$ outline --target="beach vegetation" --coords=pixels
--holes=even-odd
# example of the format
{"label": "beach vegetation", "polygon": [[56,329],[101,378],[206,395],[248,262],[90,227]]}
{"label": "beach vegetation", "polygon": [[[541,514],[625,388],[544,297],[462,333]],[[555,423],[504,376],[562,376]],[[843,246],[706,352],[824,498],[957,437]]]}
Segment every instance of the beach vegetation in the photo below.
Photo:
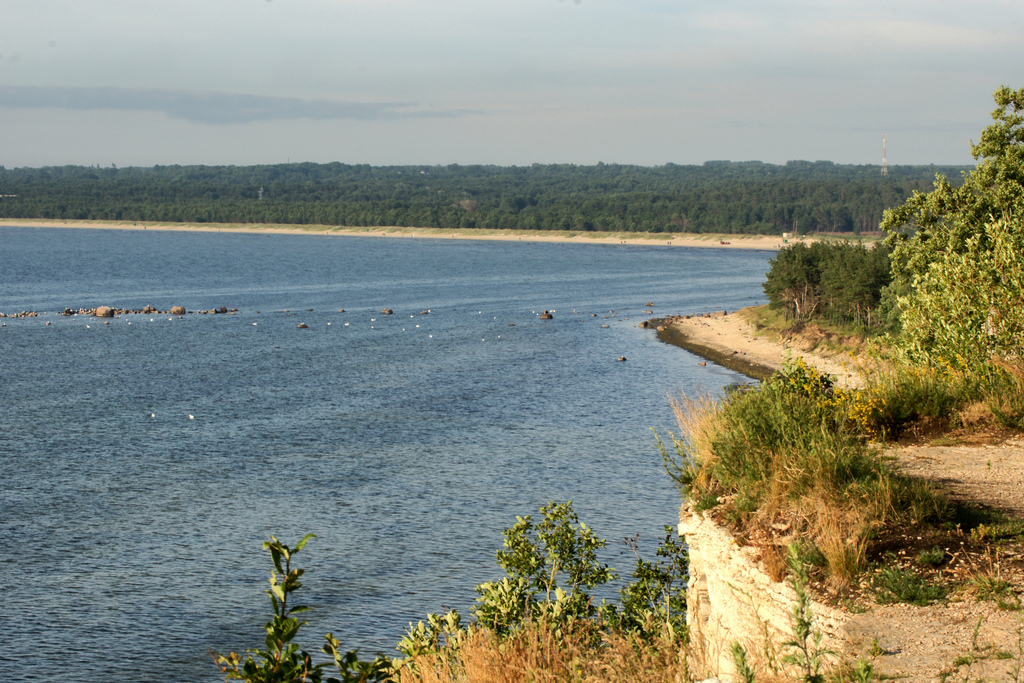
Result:
{"label": "beach vegetation", "polygon": [[895,556],[889,555],[872,580],[871,587],[879,604],[904,603],[921,606],[925,606],[945,599],[949,592],[949,587],[939,583],[930,583],[922,576],[911,569],[900,567],[895,561]]}

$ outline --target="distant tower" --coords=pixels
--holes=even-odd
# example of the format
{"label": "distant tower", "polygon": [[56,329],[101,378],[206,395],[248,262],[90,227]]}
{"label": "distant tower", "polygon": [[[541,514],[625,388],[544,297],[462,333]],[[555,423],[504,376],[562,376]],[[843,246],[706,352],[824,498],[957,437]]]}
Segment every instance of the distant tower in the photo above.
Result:
{"label": "distant tower", "polygon": [[886,140],[887,136],[884,132],[883,135],[882,159],[881,174],[883,176],[888,176],[888,169],[886,153]]}

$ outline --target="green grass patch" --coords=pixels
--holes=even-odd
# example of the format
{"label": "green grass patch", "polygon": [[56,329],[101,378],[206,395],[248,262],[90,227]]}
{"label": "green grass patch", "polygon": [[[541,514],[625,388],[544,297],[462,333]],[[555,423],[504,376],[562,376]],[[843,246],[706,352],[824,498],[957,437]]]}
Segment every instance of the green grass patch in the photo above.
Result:
{"label": "green grass patch", "polygon": [[[881,604],[905,603],[921,606],[925,606],[944,599],[948,594],[948,590],[945,586],[936,584],[929,584],[921,575],[909,570],[893,565],[881,568],[872,582],[872,588],[877,602]],[[894,562],[896,557],[888,557],[888,561]]]}
{"label": "green grass patch", "polygon": [[917,557],[918,564],[931,567],[939,567],[947,560],[947,554],[945,550],[939,546],[934,546],[932,549],[920,551]]}

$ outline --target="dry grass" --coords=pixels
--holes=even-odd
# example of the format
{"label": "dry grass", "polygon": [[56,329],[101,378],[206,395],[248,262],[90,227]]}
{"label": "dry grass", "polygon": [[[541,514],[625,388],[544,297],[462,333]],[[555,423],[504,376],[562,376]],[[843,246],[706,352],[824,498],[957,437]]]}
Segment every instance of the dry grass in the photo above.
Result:
{"label": "dry grass", "polygon": [[398,675],[398,683],[543,683],[547,682],[616,683],[629,681],[639,683],[673,683],[690,680],[686,644],[681,640],[657,642],[649,646],[639,646],[634,640],[618,634],[604,635],[599,645],[595,645],[595,627],[591,624],[582,624],[567,633],[556,631],[543,623],[527,623],[512,636],[502,639],[489,631],[481,629],[471,633],[456,652],[449,651],[417,658],[412,666],[404,668]]}
{"label": "dry grass", "polygon": [[808,552],[833,586],[849,585],[866,568],[869,542],[874,530],[889,524],[919,524],[943,518],[944,502],[926,485],[900,477],[881,453],[851,427],[848,395],[836,389],[806,365],[796,361],[790,371],[755,388],[719,399],[683,397],[672,403],[682,436],[672,438],[675,454],[663,453],[667,465],[697,511],[712,510],[718,521],[735,524],[749,542],[757,546],[771,576],[780,578],[784,570],[780,548],[795,543],[811,543]]}

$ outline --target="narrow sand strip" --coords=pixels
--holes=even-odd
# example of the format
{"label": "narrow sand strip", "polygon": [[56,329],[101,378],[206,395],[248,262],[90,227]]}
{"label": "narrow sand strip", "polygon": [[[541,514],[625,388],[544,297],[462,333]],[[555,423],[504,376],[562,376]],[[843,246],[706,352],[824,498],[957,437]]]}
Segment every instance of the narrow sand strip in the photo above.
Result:
{"label": "narrow sand strip", "polygon": [[[712,234],[628,233],[494,230],[449,230],[430,228],[370,227],[349,227],[313,225],[249,224],[205,224],[150,222],[65,220],[53,219],[16,219],[0,218],[0,226],[15,227],[27,227],[208,232],[227,232],[257,234],[292,234],[333,236],[516,241],[555,243],[654,245],[727,249],[764,250],[777,250],[785,244],[781,237]],[[805,238],[804,242],[812,242],[815,238]]]}

